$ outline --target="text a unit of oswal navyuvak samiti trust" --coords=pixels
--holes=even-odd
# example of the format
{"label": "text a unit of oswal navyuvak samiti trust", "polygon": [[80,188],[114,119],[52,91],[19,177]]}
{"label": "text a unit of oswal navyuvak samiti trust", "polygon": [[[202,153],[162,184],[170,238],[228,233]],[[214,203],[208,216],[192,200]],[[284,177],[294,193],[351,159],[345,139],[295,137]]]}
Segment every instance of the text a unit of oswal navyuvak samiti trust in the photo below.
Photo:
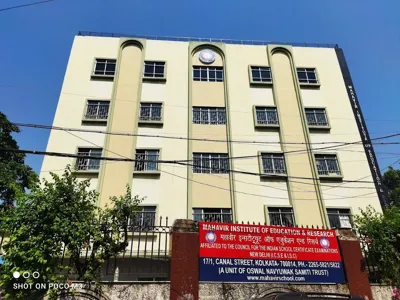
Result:
{"label": "text a unit of oswal navyuvak samiti trust", "polygon": [[217,223],[199,222],[200,254],[199,262],[200,266],[200,281],[241,282],[260,282],[315,283],[345,283],[345,278],[335,230],[310,229],[286,227]]}

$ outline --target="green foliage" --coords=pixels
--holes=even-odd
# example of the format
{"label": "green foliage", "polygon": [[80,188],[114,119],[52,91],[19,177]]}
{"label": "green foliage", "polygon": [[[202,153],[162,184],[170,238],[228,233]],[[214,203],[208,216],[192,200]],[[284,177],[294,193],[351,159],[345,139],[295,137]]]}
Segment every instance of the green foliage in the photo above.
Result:
{"label": "green foliage", "polygon": [[389,170],[385,172],[383,177],[383,181],[386,187],[388,188],[389,198],[391,202],[391,205],[394,205],[400,207],[400,170],[395,170],[391,167],[389,167]]}
{"label": "green foliage", "polygon": [[[9,208],[13,203],[17,193],[25,192],[25,188],[30,189],[38,179],[36,175],[29,166],[25,165],[25,154],[13,152],[0,152],[0,198],[2,203],[0,203],[0,210],[1,212]],[[7,119],[6,115],[0,112],[0,148],[2,148],[18,150],[19,148],[15,140],[12,135],[14,133],[19,133],[20,129],[14,125]]]}
{"label": "green foliage", "polygon": [[385,210],[383,214],[377,212],[370,206],[365,210],[361,210],[361,214],[355,217],[355,223],[359,231],[362,235],[370,238],[369,250],[366,257],[370,264],[377,266],[379,269],[382,281],[386,283],[391,279],[394,285],[400,286],[400,207],[394,206]]}
{"label": "green foliage", "polygon": [[[0,287],[6,291],[8,299],[33,299],[35,295],[32,290],[13,290],[13,284],[18,282],[39,283],[65,283],[68,278],[66,275],[60,275],[62,271],[66,271],[70,268],[61,264],[61,257],[64,250],[66,258],[64,262],[70,259],[73,263],[72,269],[78,274],[78,279],[89,283],[101,279],[101,268],[105,260],[123,251],[127,245],[128,237],[128,220],[137,213],[141,199],[132,196],[129,188],[124,196],[110,198],[112,206],[102,209],[98,207],[98,195],[95,191],[89,190],[89,180],[80,181],[76,178],[68,166],[62,176],[51,174],[52,181],[43,181],[42,185],[33,186],[29,194],[20,194],[14,209],[8,211],[3,220],[7,231],[11,232],[9,241],[4,247],[5,252],[3,269],[0,278]],[[17,279],[11,277],[14,271],[22,272],[27,271],[31,273],[35,271],[40,272],[40,277],[36,279],[31,278],[26,280],[21,277]],[[90,250],[87,259],[82,259],[81,250],[86,254],[86,249]],[[54,290],[51,296],[55,297]]]}

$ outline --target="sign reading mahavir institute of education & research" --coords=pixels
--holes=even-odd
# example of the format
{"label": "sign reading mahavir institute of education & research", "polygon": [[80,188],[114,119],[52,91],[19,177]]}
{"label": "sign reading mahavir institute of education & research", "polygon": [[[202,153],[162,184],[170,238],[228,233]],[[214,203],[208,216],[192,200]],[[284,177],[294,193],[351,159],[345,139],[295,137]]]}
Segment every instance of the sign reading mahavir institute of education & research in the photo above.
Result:
{"label": "sign reading mahavir institute of education & research", "polygon": [[268,226],[199,222],[200,246],[200,281],[238,282],[277,282],[300,283],[345,283],[345,278],[335,230],[329,230]]}

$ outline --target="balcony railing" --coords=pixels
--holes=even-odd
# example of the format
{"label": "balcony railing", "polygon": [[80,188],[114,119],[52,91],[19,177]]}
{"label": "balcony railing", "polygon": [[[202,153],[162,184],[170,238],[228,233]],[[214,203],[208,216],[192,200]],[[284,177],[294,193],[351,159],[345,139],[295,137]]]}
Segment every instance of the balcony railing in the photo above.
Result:
{"label": "balcony railing", "polygon": [[256,120],[258,125],[279,125],[278,116],[277,111],[273,109],[256,109]]}
{"label": "balcony railing", "polygon": [[107,102],[101,103],[103,102],[92,103],[88,102],[85,115],[85,119],[92,120],[106,120],[108,117],[109,107],[109,103]]}
{"label": "balcony railing", "polygon": [[135,164],[135,171],[157,171],[158,169],[158,164],[159,154],[154,153],[150,153],[144,152],[146,153],[136,153],[136,160],[137,160]]}
{"label": "balcony railing", "polygon": [[319,112],[313,111],[311,112],[306,112],[306,116],[307,120],[309,126],[328,126],[328,123],[325,112]]}
{"label": "balcony railing", "polygon": [[269,217],[271,226],[272,225],[283,226],[292,227],[295,225],[294,221],[294,217],[293,213],[273,212],[269,212]]}
{"label": "balcony railing", "polygon": [[263,172],[266,174],[286,174],[286,172],[285,161],[283,157],[272,157],[267,155],[263,155],[262,158]]}
{"label": "balcony railing", "polygon": [[[84,158],[77,158],[76,165],[76,170],[98,170],[100,167],[100,160],[98,159],[90,158],[86,158],[82,157]],[[82,151],[77,153],[77,155],[82,156],[96,156],[101,157],[101,151]]]}
{"label": "balcony railing", "polygon": [[329,157],[324,157],[322,158],[316,157],[316,161],[318,173],[320,175],[332,175],[341,176],[341,172],[339,168],[338,162],[335,156],[331,158]]}
{"label": "balcony railing", "polygon": [[198,222],[200,221],[207,222],[216,222],[231,223],[232,221],[232,214],[230,213],[203,213],[199,214],[197,213],[193,214],[193,219]]}

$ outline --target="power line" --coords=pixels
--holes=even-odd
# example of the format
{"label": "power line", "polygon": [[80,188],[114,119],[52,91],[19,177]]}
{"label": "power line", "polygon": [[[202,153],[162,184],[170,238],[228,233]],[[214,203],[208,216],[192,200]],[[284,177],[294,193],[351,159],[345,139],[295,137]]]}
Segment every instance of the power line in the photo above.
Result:
{"label": "power line", "polygon": [[[13,149],[5,148],[0,148],[0,152],[12,152],[28,154],[53,156],[60,157],[80,158],[87,159],[114,161],[137,162],[153,162],[169,164],[177,164],[187,166],[196,167],[196,165],[187,163],[187,160],[148,160],[125,158],[119,158],[99,156],[87,155],[82,155],[66,153],[56,152],[41,151],[31,150]],[[245,171],[241,171],[208,167],[201,167],[208,170],[232,172],[233,173],[238,173],[248,175],[260,176],[264,174],[258,173]],[[306,180],[319,180],[318,178],[314,178],[293,176],[282,176],[273,174],[268,176],[272,178],[292,178]],[[375,183],[371,181],[369,181],[342,180],[342,182],[348,182],[355,183],[353,182],[366,183]]]}
{"label": "power line", "polygon": [[31,3],[15,6],[4,8],[2,8],[1,7],[0,12],[3,11],[15,9],[24,7],[36,5],[45,3],[54,1],[56,0],[45,0],[43,1],[42,1]]}
{"label": "power line", "polygon": [[[52,130],[67,131],[87,133],[93,133],[109,135],[126,136],[130,136],[155,138],[198,141],[209,142],[239,143],[258,144],[274,144],[281,145],[279,144],[300,145],[309,145],[316,144],[320,145],[333,144],[338,144],[338,146],[344,145],[361,144],[363,141],[349,142],[319,142],[315,143],[295,142],[281,142],[259,141],[233,140],[208,139],[204,138],[194,138],[171,136],[161,135],[139,134],[119,132],[112,132],[103,130],[99,130],[85,129],[56,126],[36,124],[22,123],[14,122],[10,122],[13,124],[20,127],[28,127],[32,128]],[[378,140],[386,139],[398,136],[400,136],[400,133],[396,133],[394,134],[388,135],[371,139],[371,141]],[[389,143],[372,143],[375,144],[400,144],[400,142],[391,142]],[[304,149],[299,151],[305,151]],[[318,148],[321,149],[326,149],[324,148]]]}
{"label": "power line", "polygon": [[[186,178],[173,173],[170,173],[164,170],[159,169],[161,172],[166,173],[173,176],[187,180],[200,184],[208,186],[219,189],[230,191],[230,189],[228,189],[216,186],[193,180],[193,179]],[[281,197],[273,197],[262,195],[253,194],[234,190],[235,193],[247,194],[248,195],[266,198],[273,199],[280,199],[287,200],[287,198]],[[374,192],[356,196],[346,197],[335,198],[325,199],[328,200],[342,199],[355,198],[362,198],[362,196],[371,195],[371,194],[375,194],[375,190]],[[78,136],[70,132],[66,132],[97,147],[99,147],[100,146],[88,140]],[[106,151],[117,155],[124,158],[128,158],[127,157],[116,152],[112,151],[108,149],[103,149]],[[277,189],[276,187],[268,186],[265,185],[265,187],[274,188],[272,189]],[[309,199],[295,199],[298,200],[311,200]],[[337,196],[338,195],[328,194],[327,195]],[[241,181],[235,180],[233,181],[237,182]],[[280,189],[278,190],[282,190],[286,191],[288,190]],[[216,175],[216,174],[211,173],[212,175]],[[218,177],[222,177],[217,175]]]}

